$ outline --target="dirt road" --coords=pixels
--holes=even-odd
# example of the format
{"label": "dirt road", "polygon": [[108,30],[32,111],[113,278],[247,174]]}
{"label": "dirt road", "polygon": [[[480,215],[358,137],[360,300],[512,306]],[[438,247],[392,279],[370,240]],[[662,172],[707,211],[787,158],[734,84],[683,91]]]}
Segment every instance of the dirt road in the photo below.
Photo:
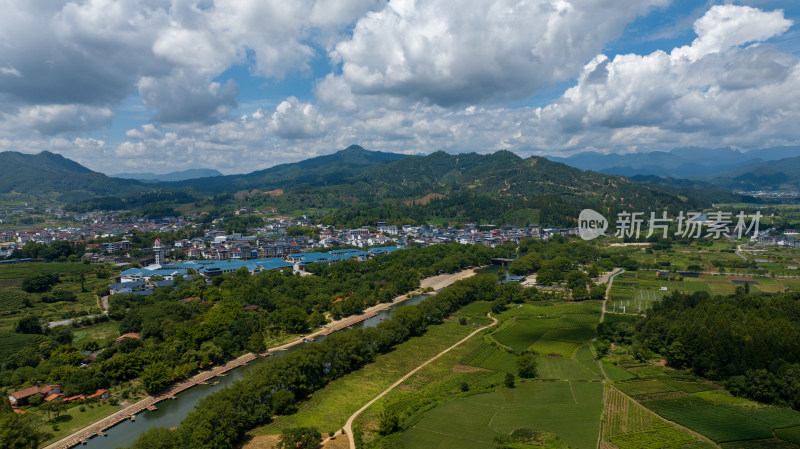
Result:
{"label": "dirt road", "polygon": [[349,444],[351,449],[356,449],[355,441],[353,436],[352,425],[355,419],[365,410],[377,401],[402,383],[417,372],[443,355],[462,344],[478,333],[497,324],[497,320],[489,314],[487,315],[494,321],[490,324],[482,327],[474,331],[464,338],[420,365],[397,381],[354,413],[347,421],[344,428],[344,432],[348,436]]}

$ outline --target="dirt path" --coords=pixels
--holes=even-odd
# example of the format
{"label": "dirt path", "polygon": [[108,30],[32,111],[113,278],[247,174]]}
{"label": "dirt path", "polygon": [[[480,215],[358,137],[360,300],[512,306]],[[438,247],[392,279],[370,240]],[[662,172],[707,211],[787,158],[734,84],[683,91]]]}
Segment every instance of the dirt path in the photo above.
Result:
{"label": "dirt path", "polygon": [[600,284],[606,283],[607,286],[603,302],[602,303],[601,317],[599,321],[600,323],[604,322],[604,317],[606,313],[606,303],[609,297],[610,291],[613,281],[615,275],[620,273],[625,270],[621,268],[615,268],[610,272],[606,273],[600,277]]}
{"label": "dirt path", "polygon": [[352,425],[354,421],[362,412],[417,372],[451,350],[462,344],[478,333],[497,324],[497,319],[488,314],[493,322],[474,331],[464,338],[420,365],[410,372],[401,378],[363,406],[352,415],[347,421],[343,430],[347,435],[351,449],[356,449],[355,441],[353,435]]}
{"label": "dirt path", "polygon": [[[119,419],[120,414],[126,417],[137,414],[133,411],[140,411],[148,405],[159,401],[154,396],[148,396],[140,401],[92,423],[44,447],[43,449],[62,449],[72,447],[80,444],[81,439],[101,428],[105,427],[113,421]],[[406,300],[419,293],[420,290],[397,296],[390,303],[382,303],[364,310],[361,314],[340,319],[327,324],[313,333],[299,337],[280,345],[268,349],[263,355],[277,351],[282,351],[296,345],[303,344],[305,340],[337,330],[350,323],[355,323],[380,310],[386,310],[395,304]],[[463,270],[459,272],[440,275],[422,279],[420,282],[421,290],[431,286],[434,290],[439,290],[448,286],[459,280],[474,276],[480,267]],[[187,382],[193,382],[206,376],[209,371],[204,371],[188,379],[175,385],[181,385]],[[249,353],[231,361],[227,365],[239,363],[244,360],[258,355]],[[107,309],[107,296],[101,299]]]}

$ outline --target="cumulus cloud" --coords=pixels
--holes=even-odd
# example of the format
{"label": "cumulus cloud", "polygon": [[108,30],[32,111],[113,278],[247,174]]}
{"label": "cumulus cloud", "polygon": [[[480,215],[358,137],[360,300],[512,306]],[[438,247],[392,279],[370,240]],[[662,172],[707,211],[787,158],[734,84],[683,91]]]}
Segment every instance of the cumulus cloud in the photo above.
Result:
{"label": "cumulus cloud", "polygon": [[[682,134],[701,133],[718,137],[725,135],[741,139],[744,131],[753,132],[765,126],[774,127],[790,111],[795,118],[800,109],[797,105],[799,83],[796,58],[759,45],[743,46],[748,43],[762,41],[781,34],[791,25],[781,11],[765,12],[752,8],[728,5],[713,7],[694,24],[698,36],[691,45],[673,49],[669,54],[660,50],[644,56],[634,54],[618,55],[611,60],[600,54],[584,67],[576,86],[569,88],[560,99],[541,111],[542,122],[556,123],[565,133],[607,129],[637,129],[654,128]],[[617,139],[636,141],[642,132],[618,132],[610,135]],[[785,135],[785,131],[773,128],[776,136]],[[644,135],[659,135],[651,131]]]}
{"label": "cumulus cloud", "polygon": [[[314,41],[335,35],[368,10],[379,7],[379,0],[300,0],[289,2],[277,0],[208,1],[176,0],[102,0],[35,2],[11,2],[1,1],[3,13],[0,21],[0,60],[0,109],[7,113],[17,113],[25,108],[47,105],[78,105],[113,108],[138,89],[156,121],[181,123],[194,122],[205,124],[221,120],[235,103],[238,86],[215,79],[235,64],[247,64],[258,76],[279,79],[289,74],[307,71],[310,59],[315,56]],[[49,129],[18,129],[18,135],[49,133]],[[85,127],[78,126],[73,133],[85,132]]]}
{"label": "cumulus cloud", "polygon": [[282,102],[276,107],[274,112],[267,127],[268,131],[279,137],[286,139],[301,139],[321,136],[327,132],[325,119],[318,114],[314,106],[308,103],[301,103],[295,97],[291,97]]}
{"label": "cumulus cloud", "polygon": [[231,109],[236,106],[236,101],[239,91],[239,86],[234,80],[229,80],[223,84],[199,77],[183,71],[179,71],[171,76],[163,78],[144,77],[140,79],[138,86],[141,99],[146,106],[156,111],[153,120],[160,123],[213,123],[226,117]]}
{"label": "cumulus cloud", "polygon": [[448,0],[417,1],[411,0],[391,0],[384,9],[366,15],[357,22],[351,38],[338,44],[330,56],[341,63],[342,78],[353,93],[361,95],[385,95],[446,105],[501,99],[529,98],[543,84],[567,79],[577,74],[586,60],[601,50],[603,45],[620,34],[626,24],[655,6],[667,4],[667,0],[649,0],[634,2],[610,2],[603,0],[540,0],[525,2],[513,0],[464,0],[456,7]]}
{"label": "cumulus cloud", "polygon": [[110,123],[113,113],[109,108],[70,104],[69,105],[52,104],[48,105],[38,105],[20,108],[15,114],[3,114],[3,123],[0,127],[6,134],[13,134],[16,129],[35,129],[39,135],[46,136],[60,134],[70,130],[78,130],[87,132]]}

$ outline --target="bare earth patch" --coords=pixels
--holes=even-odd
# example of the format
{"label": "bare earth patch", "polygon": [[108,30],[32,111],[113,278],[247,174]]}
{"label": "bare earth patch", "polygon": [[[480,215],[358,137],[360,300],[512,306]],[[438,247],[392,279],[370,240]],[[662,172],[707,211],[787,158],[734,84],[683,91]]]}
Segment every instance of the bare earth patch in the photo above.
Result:
{"label": "bare earth patch", "polygon": [[276,447],[279,441],[279,435],[262,435],[258,436],[253,437],[243,445],[242,444],[241,449],[272,449]]}
{"label": "bare earth patch", "polygon": [[467,373],[483,371],[490,371],[490,370],[478,367],[469,366],[465,365],[459,365],[461,364],[457,365],[454,365],[451,369],[455,372],[463,373]]}

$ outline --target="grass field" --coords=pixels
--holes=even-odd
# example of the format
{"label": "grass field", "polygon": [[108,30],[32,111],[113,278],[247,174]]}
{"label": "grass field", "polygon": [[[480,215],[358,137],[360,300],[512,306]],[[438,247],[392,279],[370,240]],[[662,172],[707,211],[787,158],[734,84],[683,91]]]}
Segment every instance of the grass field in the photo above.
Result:
{"label": "grass field", "polygon": [[[103,403],[98,403],[93,407],[84,404],[85,411],[80,411],[80,406],[74,406],[66,410],[57,420],[59,431],[54,431],[48,425],[44,429],[48,435],[47,440],[42,442],[42,445],[50,443],[66,436],[94,422],[107,416],[120,409],[120,406],[114,406]],[[39,416],[44,420],[48,419],[46,413],[38,412]]]}
{"label": "grass field", "polygon": [[419,448],[462,449],[494,447],[493,439],[496,435],[505,434],[521,428],[551,432],[557,435],[573,449],[594,449],[597,443],[602,407],[603,384],[594,382],[531,382],[521,384],[513,389],[504,389],[462,398],[440,405],[429,412],[415,425],[402,434],[402,442],[409,448]]}
{"label": "grass field", "polygon": [[115,322],[109,322],[98,325],[79,329],[73,331],[73,343],[76,347],[80,347],[86,340],[95,340],[99,343],[107,340],[116,338],[120,335],[119,328],[119,323]]}
{"label": "grass field", "polygon": [[341,428],[351,414],[398,379],[426,360],[459,340],[474,330],[475,326],[463,326],[456,323],[448,322],[441,325],[429,327],[425,334],[408,340],[389,353],[378,356],[375,362],[367,365],[363,368],[336,380],[317,392],[307,401],[301,404],[298,412],[292,415],[281,416],[273,422],[252,431],[254,435],[278,433],[284,428],[302,426],[315,426],[324,432],[328,429]]}

